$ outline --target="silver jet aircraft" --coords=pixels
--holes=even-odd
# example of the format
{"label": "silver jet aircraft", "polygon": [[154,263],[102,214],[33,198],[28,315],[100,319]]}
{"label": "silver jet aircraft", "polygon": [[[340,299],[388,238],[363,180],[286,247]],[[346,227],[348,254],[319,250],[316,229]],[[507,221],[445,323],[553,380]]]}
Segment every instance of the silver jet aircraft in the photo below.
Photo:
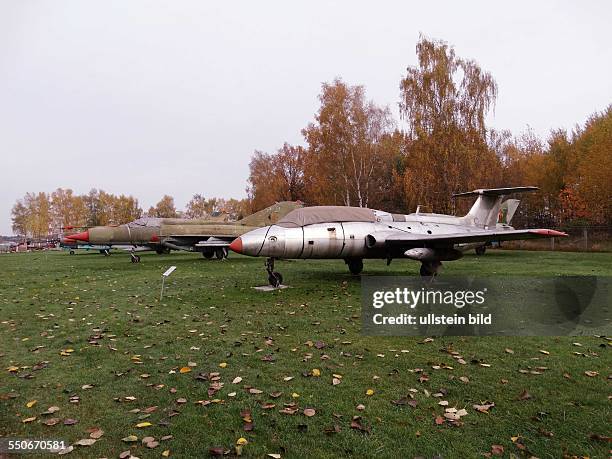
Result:
{"label": "silver jet aircraft", "polygon": [[351,273],[358,274],[363,270],[363,259],[386,259],[388,264],[395,258],[406,258],[422,262],[420,272],[422,276],[435,276],[444,261],[451,261],[461,258],[465,249],[501,241],[568,236],[564,233],[548,229],[529,229],[517,230],[507,224],[497,222],[503,197],[512,193],[534,191],[537,187],[514,187],[510,188],[480,189],[454,196],[475,196],[476,200],[468,213],[461,217],[433,213],[394,214],[383,211],[364,208],[336,206],[319,206],[302,208],[294,210],[274,224],[245,233],[232,242],[228,248],[238,253],[252,256],[267,257],[266,267],[270,284],[276,287],[282,283],[282,275],[274,270],[274,260],[279,259],[316,259],[335,258],[344,259]]}

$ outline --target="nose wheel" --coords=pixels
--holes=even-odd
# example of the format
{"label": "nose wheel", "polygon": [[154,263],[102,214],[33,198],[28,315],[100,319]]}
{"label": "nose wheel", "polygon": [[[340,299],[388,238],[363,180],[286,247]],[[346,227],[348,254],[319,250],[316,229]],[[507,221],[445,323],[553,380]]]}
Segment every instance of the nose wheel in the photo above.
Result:
{"label": "nose wheel", "polygon": [[268,274],[268,278],[269,284],[275,288],[278,288],[282,283],[283,279],[282,275],[278,272],[274,272],[274,262],[275,262],[274,258],[267,258],[265,264],[266,270]]}
{"label": "nose wheel", "polygon": [[133,250],[132,250],[130,254],[131,258],[131,262],[134,263],[139,263],[140,261],[140,256],[135,254]]}

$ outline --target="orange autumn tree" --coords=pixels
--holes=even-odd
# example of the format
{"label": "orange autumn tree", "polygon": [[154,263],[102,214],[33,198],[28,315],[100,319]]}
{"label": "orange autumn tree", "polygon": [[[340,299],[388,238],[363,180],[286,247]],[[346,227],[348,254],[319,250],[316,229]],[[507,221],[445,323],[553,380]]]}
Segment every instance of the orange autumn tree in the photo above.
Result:
{"label": "orange autumn tree", "polygon": [[500,161],[487,145],[485,116],[494,105],[497,94],[497,85],[491,74],[482,70],[474,61],[457,57],[453,48],[444,42],[421,37],[416,47],[418,65],[407,69],[407,73],[400,83],[401,98],[400,113],[408,125],[406,166],[403,183],[406,203],[410,209],[419,204],[424,204],[438,212],[451,213],[455,210],[450,196],[456,192],[501,184]]}
{"label": "orange autumn tree", "polygon": [[364,86],[350,86],[338,78],[331,83],[324,83],[319,98],[321,104],[314,120],[302,132],[308,144],[304,167],[305,191],[309,202],[316,204],[339,204],[362,207],[373,206],[381,195],[381,177],[387,186],[391,178],[392,159],[397,153],[397,144],[393,136],[394,123],[387,107],[381,107],[366,99]]}
{"label": "orange autumn tree", "polygon": [[290,145],[286,143],[274,154],[269,154],[259,151],[255,151],[249,164],[250,172],[247,191],[251,205],[251,211],[257,211],[269,206],[276,202],[288,200],[293,201],[304,200],[304,171],[305,151],[303,147]]}

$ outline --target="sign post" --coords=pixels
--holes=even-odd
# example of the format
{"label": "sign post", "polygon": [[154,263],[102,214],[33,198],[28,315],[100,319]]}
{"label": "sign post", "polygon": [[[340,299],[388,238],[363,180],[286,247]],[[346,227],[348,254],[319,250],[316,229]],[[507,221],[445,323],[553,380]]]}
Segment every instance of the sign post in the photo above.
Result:
{"label": "sign post", "polygon": [[162,281],[160,297],[160,302],[162,301],[163,297],[165,281],[166,278],[172,274],[176,268],[176,266],[172,266],[162,274]]}

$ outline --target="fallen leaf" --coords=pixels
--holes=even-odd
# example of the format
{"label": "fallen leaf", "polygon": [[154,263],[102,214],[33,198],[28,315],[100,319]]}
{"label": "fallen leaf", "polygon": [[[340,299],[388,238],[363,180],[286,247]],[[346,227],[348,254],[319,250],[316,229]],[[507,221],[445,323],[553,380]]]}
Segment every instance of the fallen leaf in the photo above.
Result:
{"label": "fallen leaf", "polygon": [[361,417],[359,416],[354,416],[352,419],[350,426],[351,428],[365,433],[369,433],[370,432],[370,428],[361,424]]}
{"label": "fallen leaf", "polygon": [[28,402],[27,401],[26,406],[29,408],[33,407],[35,404],[36,406],[37,400],[33,400]]}
{"label": "fallen leaf", "polygon": [[101,438],[103,436],[104,432],[102,429],[96,429],[90,433],[90,438],[97,439]]}
{"label": "fallen leaf", "polygon": [[136,424],[136,427],[139,428],[143,428],[148,427],[152,425],[150,422],[143,422]]}
{"label": "fallen leaf", "polygon": [[228,364],[225,362],[221,362],[219,365],[220,368],[226,368]]}
{"label": "fallen leaf", "polygon": [[75,445],[82,446],[90,446],[94,444],[97,440],[92,438],[87,438],[89,439],[81,439],[74,443]]}
{"label": "fallen leaf", "polygon": [[305,410],[304,408],[303,414],[308,417],[310,417],[315,416],[316,412],[314,409],[310,408],[306,408]]}
{"label": "fallen leaf", "polygon": [[584,372],[585,375],[591,377],[595,377],[600,374],[596,371],[590,371],[588,370]]}
{"label": "fallen leaf", "polygon": [[232,382],[234,384],[239,384],[243,379],[244,378],[237,376],[239,377],[234,378]]}
{"label": "fallen leaf", "polygon": [[169,457],[170,455],[170,450],[165,450],[161,453],[162,457]]}
{"label": "fallen leaf", "polygon": [[491,446],[491,455],[496,456],[503,456],[504,451],[504,447],[501,445],[495,445],[495,444]]}
{"label": "fallen leaf", "polygon": [[74,425],[78,423],[78,419],[66,418],[63,423],[65,425]]}
{"label": "fallen leaf", "polygon": [[374,390],[372,389],[367,389],[366,394],[367,396],[371,396],[374,395]]}
{"label": "fallen leaf", "polygon": [[59,423],[61,419],[57,418],[49,418],[49,419],[42,421],[42,423],[48,426],[53,426]]}
{"label": "fallen leaf", "polygon": [[518,400],[528,400],[533,398],[533,397],[526,389],[521,392],[522,393],[518,396]]}
{"label": "fallen leaf", "polygon": [[138,441],[138,437],[134,435],[130,435],[121,439],[123,440],[121,441],[128,442],[134,442]]}
{"label": "fallen leaf", "polygon": [[473,407],[476,410],[483,413],[488,413],[489,409],[495,406],[495,404],[493,403],[486,403],[486,402],[482,404],[474,404]]}
{"label": "fallen leaf", "polygon": [[70,445],[69,446],[61,450],[56,454],[60,455],[64,455],[68,454],[74,450],[74,446]]}
{"label": "fallen leaf", "polygon": [[180,368],[179,372],[183,374],[186,373],[191,372],[192,370],[189,366],[185,366]]}
{"label": "fallen leaf", "polygon": [[30,423],[34,421],[35,419],[36,421],[36,416],[32,417],[29,417],[22,420],[22,423]]}

